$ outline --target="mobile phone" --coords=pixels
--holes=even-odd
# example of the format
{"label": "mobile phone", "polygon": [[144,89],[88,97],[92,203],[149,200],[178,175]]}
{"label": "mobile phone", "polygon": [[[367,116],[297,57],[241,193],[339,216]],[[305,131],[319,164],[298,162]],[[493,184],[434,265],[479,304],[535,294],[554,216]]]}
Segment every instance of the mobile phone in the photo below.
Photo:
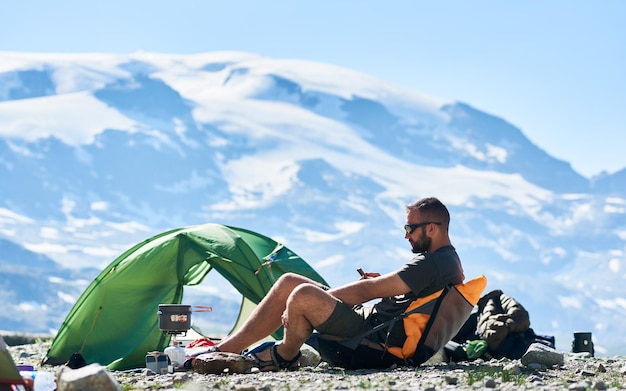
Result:
{"label": "mobile phone", "polygon": [[358,268],[357,271],[361,276],[365,276],[365,275],[364,271],[360,268]]}

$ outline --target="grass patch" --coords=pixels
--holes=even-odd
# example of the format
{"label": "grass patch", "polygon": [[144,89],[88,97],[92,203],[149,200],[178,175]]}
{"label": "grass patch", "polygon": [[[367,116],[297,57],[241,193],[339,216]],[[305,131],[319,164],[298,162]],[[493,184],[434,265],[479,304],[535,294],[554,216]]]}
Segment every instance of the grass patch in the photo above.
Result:
{"label": "grass patch", "polygon": [[488,376],[494,379],[500,379],[502,383],[507,383],[511,382],[517,385],[523,385],[526,381],[527,375],[521,374],[514,374],[510,371],[495,367],[482,367],[467,372],[467,382],[469,386],[475,383],[482,382],[484,378]]}

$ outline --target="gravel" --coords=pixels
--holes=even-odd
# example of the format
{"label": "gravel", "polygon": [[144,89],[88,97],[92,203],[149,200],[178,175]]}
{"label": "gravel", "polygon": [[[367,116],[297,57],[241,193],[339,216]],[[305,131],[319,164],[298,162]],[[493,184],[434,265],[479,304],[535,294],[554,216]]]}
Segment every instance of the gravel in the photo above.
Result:
{"label": "gravel", "polygon": [[[622,356],[614,357],[591,357],[585,353],[564,353],[564,355],[564,365],[552,368],[542,368],[536,365],[523,365],[520,361],[508,359],[454,363],[435,359],[430,363],[417,368],[398,367],[385,370],[354,370],[350,371],[329,367],[325,362],[313,367],[303,367],[296,371],[286,372],[259,372],[248,374],[231,374],[213,375],[199,374],[192,371],[180,372],[164,375],[157,375],[143,367],[133,371],[111,371],[124,390],[235,390],[239,391],[256,390],[384,390],[422,390],[429,391],[449,389],[462,390],[492,389],[497,390],[616,390],[626,388],[626,358]],[[33,365],[37,370],[55,372],[59,368],[39,365],[50,345],[46,342],[8,347],[13,358],[17,365]]]}

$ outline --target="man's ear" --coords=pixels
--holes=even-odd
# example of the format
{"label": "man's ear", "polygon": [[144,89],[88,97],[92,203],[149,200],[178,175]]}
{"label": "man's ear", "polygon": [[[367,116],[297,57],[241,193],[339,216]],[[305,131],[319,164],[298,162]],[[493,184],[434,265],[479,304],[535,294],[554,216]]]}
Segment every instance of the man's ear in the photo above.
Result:
{"label": "man's ear", "polygon": [[436,235],[438,231],[439,232],[442,229],[440,225],[434,224],[429,224],[427,231],[432,236]]}

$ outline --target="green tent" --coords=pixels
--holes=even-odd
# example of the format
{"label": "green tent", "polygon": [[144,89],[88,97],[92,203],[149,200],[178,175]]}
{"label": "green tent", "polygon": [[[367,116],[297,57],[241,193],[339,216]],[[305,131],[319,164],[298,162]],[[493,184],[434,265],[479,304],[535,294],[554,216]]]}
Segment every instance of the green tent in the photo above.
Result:
{"label": "green tent", "polygon": [[[181,304],[184,286],[200,284],[208,272],[214,269],[230,282],[243,297],[239,318],[233,328],[237,329],[256,305],[268,292],[278,277],[284,273],[291,272],[306,276],[321,283],[326,284],[323,278],[302,259],[286,247],[263,235],[244,229],[216,224],[207,224],[168,231],[148,239],[125,252],[104,269],[86,289],[66,317],[52,343],[44,363],[55,365],[64,363],[75,353],[80,353],[88,363],[98,363],[112,370],[121,370],[144,367],[146,353],[152,351],[162,351],[168,346],[171,336],[161,331],[158,326],[158,304]],[[273,336],[278,339],[282,338],[282,329]]]}

